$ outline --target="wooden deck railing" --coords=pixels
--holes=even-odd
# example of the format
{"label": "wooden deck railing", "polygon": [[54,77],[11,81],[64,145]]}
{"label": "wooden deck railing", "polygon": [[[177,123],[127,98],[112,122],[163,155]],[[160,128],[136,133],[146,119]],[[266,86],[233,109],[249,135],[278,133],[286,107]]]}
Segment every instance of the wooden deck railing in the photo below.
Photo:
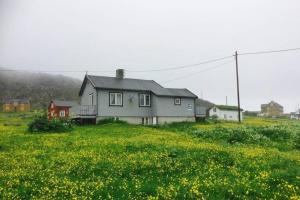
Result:
{"label": "wooden deck railing", "polygon": [[94,105],[80,105],[78,111],[79,109],[79,113],[77,113],[81,116],[92,116],[97,115],[97,107]]}

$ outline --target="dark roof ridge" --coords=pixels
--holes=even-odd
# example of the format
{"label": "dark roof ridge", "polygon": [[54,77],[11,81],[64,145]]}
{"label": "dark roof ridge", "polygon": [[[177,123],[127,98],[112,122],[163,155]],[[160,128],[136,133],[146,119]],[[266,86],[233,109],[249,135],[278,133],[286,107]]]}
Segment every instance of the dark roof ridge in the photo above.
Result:
{"label": "dark roof ridge", "polygon": [[[156,81],[148,79],[144,79],[130,78],[124,78],[119,80],[133,80],[148,81],[152,81],[158,84],[159,85]],[[106,76],[92,75],[85,75],[87,76],[96,77],[111,78],[120,79],[113,76]]]}

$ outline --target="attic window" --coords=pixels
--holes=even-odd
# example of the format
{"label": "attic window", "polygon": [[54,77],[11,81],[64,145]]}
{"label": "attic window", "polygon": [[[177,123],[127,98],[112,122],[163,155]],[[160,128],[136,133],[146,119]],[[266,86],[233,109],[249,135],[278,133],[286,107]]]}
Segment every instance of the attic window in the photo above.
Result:
{"label": "attic window", "polygon": [[217,112],[217,110],[215,106],[213,109],[213,112]]}

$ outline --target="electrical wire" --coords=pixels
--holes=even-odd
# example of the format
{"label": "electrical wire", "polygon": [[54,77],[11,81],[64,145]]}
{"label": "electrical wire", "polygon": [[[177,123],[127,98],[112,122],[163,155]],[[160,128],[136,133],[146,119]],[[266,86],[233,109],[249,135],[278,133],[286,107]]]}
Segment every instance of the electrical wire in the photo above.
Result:
{"label": "electrical wire", "polygon": [[[132,70],[128,69],[125,71],[132,73],[154,72],[178,70],[195,67],[202,65],[208,64],[224,60],[225,60],[235,56],[233,55],[229,55],[231,56],[227,56],[210,60],[193,64],[184,65],[171,67],[165,68],[156,69],[136,70]],[[108,72],[112,73],[115,71],[107,70],[57,70],[40,70],[20,69],[0,69],[0,71],[7,71],[5,72],[14,71],[25,71],[41,73],[85,73],[90,72],[95,73]],[[300,50],[300,48],[291,48],[291,49],[271,50],[263,51],[251,52],[239,53],[238,55],[242,56],[249,55],[254,55],[265,54],[276,53],[292,51],[296,51]]]}
{"label": "electrical wire", "polygon": [[[189,68],[212,63],[227,59],[235,56],[233,55],[229,56],[214,59],[198,63],[185,65],[172,67],[166,68],[157,69],[141,70],[134,70],[126,69],[126,72],[134,73],[139,72],[137,73],[146,72],[152,72],[167,71],[183,69]],[[48,70],[35,70],[17,69],[0,69],[0,71],[25,71],[47,73],[66,73],[70,72],[75,73],[80,72],[78,73],[95,72],[93,73],[102,72],[115,72],[113,71],[105,71],[81,70],[77,71],[69,70],[62,71],[52,70],[54,71]]]}
{"label": "electrical wire", "polygon": [[164,71],[168,71],[182,69],[189,68],[201,65],[212,63],[223,60],[233,57],[235,56],[233,55],[229,56],[228,56],[214,59],[198,63],[186,65],[172,67],[166,68],[157,69],[141,70],[126,70],[129,72],[151,72]]}
{"label": "electrical wire", "polygon": [[292,51],[296,51],[300,50],[300,48],[291,48],[293,49],[289,49],[273,50],[264,51],[252,52],[240,53],[237,55],[250,55],[265,54],[276,53],[285,52]]}
{"label": "electrical wire", "polygon": [[175,81],[189,77],[196,75],[200,73],[201,73],[213,70],[224,66],[231,63],[234,63],[234,60],[231,60],[231,61],[220,64],[213,67],[207,68],[200,71],[199,71],[192,73],[182,76],[176,78],[161,82],[162,83],[167,83]]}

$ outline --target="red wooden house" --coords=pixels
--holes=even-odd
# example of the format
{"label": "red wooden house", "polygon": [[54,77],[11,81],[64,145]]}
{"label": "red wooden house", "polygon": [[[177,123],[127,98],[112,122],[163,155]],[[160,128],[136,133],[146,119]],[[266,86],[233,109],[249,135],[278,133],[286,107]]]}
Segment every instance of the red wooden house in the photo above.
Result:
{"label": "red wooden house", "polygon": [[66,118],[70,117],[72,110],[72,108],[74,108],[78,105],[76,102],[72,101],[66,101],[56,100],[52,100],[49,105],[48,108],[48,119],[59,118]]}

